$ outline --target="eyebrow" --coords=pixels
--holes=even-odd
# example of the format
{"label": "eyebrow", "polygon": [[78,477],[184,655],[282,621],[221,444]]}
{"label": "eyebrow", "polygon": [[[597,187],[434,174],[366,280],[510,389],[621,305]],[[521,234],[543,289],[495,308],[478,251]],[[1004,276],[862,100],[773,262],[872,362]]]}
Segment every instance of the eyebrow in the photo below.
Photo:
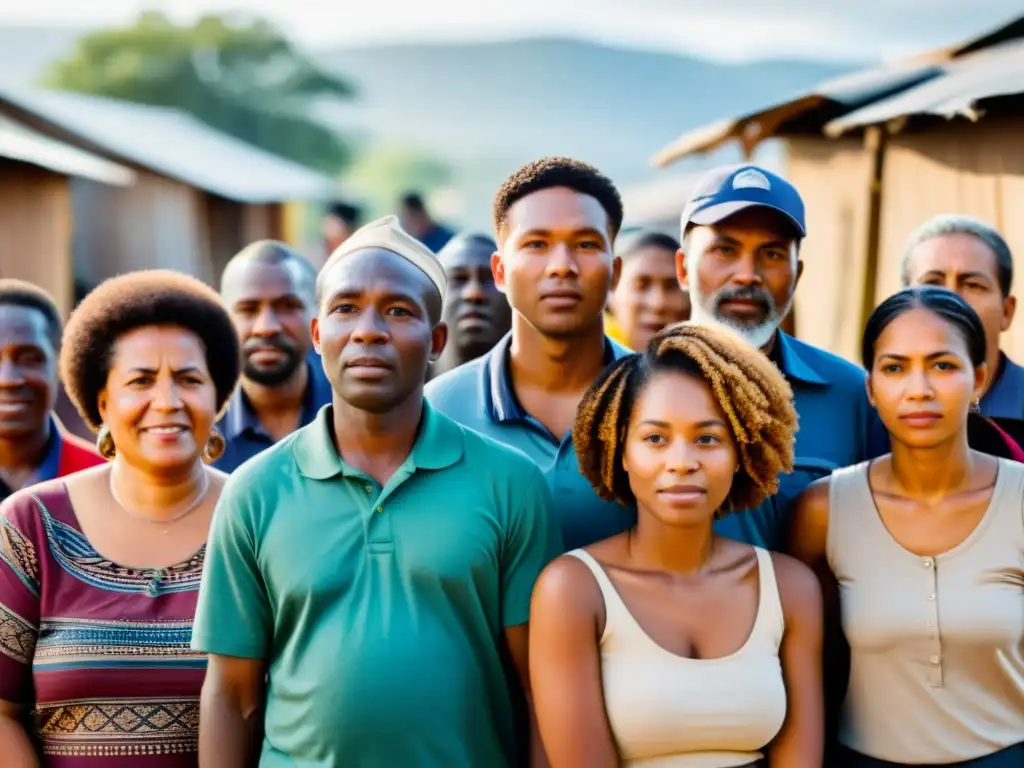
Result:
{"label": "eyebrow", "polygon": [[[136,366],[129,369],[129,373],[140,373],[153,375],[159,372],[159,369],[137,366]],[[172,373],[176,375],[184,373],[202,373],[201,369],[197,366],[189,366],[182,368],[173,370]]]}
{"label": "eyebrow", "polygon": [[[879,360],[889,359],[902,362],[905,362],[911,359],[909,356],[890,353],[885,353],[880,355],[879,356]],[[956,357],[956,353],[950,350],[942,350],[930,354],[926,356],[925,360],[932,360],[943,357],[951,356]]]}
{"label": "eyebrow", "polygon": [[[776,239],[758,245],[758,250],[769,248],[774,248],[787,249],[791,247],[791,241]],[[723,242],[732,245],[742,245],[741,241],[726,234],[716,234],[715,239],[716,242]]]}
{"label": "eyebrow", "polygon": [[[358,289],[342,289],[335,292],[329,296],[326,302],[328,305],[342,299],[347,299],[351,300],[365,298],[365,292]],[[410,294],[394,291],[390,291],[382,297],[384,301],[397,301],[419,306],[421,301]]]}
{"label": "eyebrow", "polygon": [[291,300],[302,301],[302,297],[298,294],[293,292],[270,297],[258,296],[243,296],[238,298],[234,301],[234,305],[253,303],[272,302],[270,303],[286,300]]}
{"label": "eyebrow", "polygon": [[[578,230],[574,230],[572,234],[574,238],[589,236],[594,236],[600,238],[602,242],[606,242],[605,235],[598,229],[591,227],[586,227]],[[519,239],[528,236],[536,236],[551,237],[554,231],[548,229],[538,228],[529,230],[520,235]]]}
{"label": "eyebrow", "polygon": [[479,260],[474,261],[470,260],[465,261],[453,262],[446,266],[446,271],[450,273],[463,272],[481,272],[493,276],[489,258],[486,262]]}
{"label": "eyebrow", "polygon": [[[693,426],[700,429],[715,427],[727,428],[727,425],[721,419],[709,419],[697,423]],[[667,428],[671,426],[669,423],[662,420],[652,419],[647,419],[640,422],[641,424],[654,426],[663,428]]]}
{"label": "eyebrow", "polygon": [[15,340],[4,343],[0,343],[0,350],[9,349],[17,351],[38,351],[45,352],[44,346],[40,343],[36,341],[19,340]]}
{"label": "eyebrow", "polygon": [[[970,271],[966,272],[962,272],[957,274],[958,279],[982,279],[986,281],[992,281],[991,277],[985,273],[980,271]],[[938,269],[932,269],[925,272],[922,279],[931,276],[945,277],[947,271]]]}

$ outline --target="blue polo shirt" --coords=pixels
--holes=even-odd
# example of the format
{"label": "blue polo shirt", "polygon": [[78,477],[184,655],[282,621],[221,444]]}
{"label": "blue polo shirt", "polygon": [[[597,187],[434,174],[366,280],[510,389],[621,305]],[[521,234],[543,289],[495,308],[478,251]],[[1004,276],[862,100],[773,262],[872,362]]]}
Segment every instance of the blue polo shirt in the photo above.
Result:
{"label": "blue polo shirt", "polygon": [[990,418],[1001,418],[1024,419],[1024,367],[1017,365],[1004,354],[1001,354],[999,369],[996,374],[996,379],[980,401],[980,410],[983,415]]}
{"label": "blue polo shirt", "polygon": [[[54,479],[58,476],[60,465],[60,460],[62,444],[62,436],[55,419],[51,416],[49,420],[49,435],[42,459],[32,475],[26,482],[24,487]],[[0,502],[19,489],[12,489],[0,478]]]}
{"label": "blue polo shirt", "polygon": [[[226,442],[225,450],[214,466],[222,471],[231,473],[243,463],[274,444],[274,440],[261,424],[257,415],[240,387],[238,386],[219,425]],[[311,354],[306,361],[308,376],[301,416],[300,428],[309,424],[316,418],[321,407],[330,403],[332,399],[332,390],[321,365],[319,356]]]}
{"label": "blue polo shirt", "polygon": [[[779,551],[785,543],[791,503],[811,482],[838,469],[888,452],[888,434],[866,396],[864,371],[848,361],[779,332],[771,357],[791,384],[801,425],[796,437],[794,471],[780,478],[779,492],[757,508],[724,517],[715,523],[718,534]],[[510,375],[509,350],[512,334],[508,335],[488,354],[440,376],[427,385],[426,394],[435,408],[462,424],[524,452],[542,469],[551,487],[567,550],[593,543],[626,530],[635,523],[635,510],[600,499],[579,471],[570,435],[558,440],[523,409],[514,396]],[[607,339],[606,348],[608,363],[628,353],[627,349]]]}
{"label": "blue polo shirt", "polygon": [[452,231],[439,224],[435,224],[431,229],[420,241],[435,253],[439,252],[448,242],[455,235]]}
{"label": "blue polo shirt", "polygon": [[799,419],[794,452],[794,472],[779,477],[779,492],[756,508],[724,517],[716,523],[716,530],[722,535],[774,550],[782,550],[786,537],[790,507],[800,493],[812,482],[839,468],[855,464],[888,453],[889,447],[888,434],[876,412],[867,399],[864,370],[844,359],[779,331],[770,357],[783,373],[793,390],[793,400]]}
{"label": "blue polo shirt", "polygon": [[[433,379],[426,387],[426,395],[433,407],[453,420],[499,442],[517,449],[533,460],[543,473],[554,498],[554,510],[561,527],[563,542],[567,551],[593,543],[624,531],[635,523],[635,510],[599,498],[590,484],[580,473],[570,433],[558,438],[522,408],[514,393],[510,372],[510,332],[487,354]],[[605,351],[607,364],[630,353],[628,349],[606,338]]]}

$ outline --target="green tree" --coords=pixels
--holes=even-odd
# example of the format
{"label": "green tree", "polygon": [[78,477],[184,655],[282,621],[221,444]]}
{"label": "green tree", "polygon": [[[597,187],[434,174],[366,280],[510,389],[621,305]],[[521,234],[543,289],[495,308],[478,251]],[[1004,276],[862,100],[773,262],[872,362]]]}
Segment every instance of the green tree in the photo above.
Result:
{"label": "green tree", "polygon": [[268,22],[243,16],[204,16],[192,25],[177,25],[158,12],[146,12],[130,27],[105,30],[84,36],[69,57],[54,64],[43,77],[45,86],[158,106],[181,108],[211,126],[268,151],[331,174],[344,167],[349,158],[348,147],[335,132],[312,118],[310,110],[316,100],[324,97],[351,98],[356,94],[351,84],[319,68]]}

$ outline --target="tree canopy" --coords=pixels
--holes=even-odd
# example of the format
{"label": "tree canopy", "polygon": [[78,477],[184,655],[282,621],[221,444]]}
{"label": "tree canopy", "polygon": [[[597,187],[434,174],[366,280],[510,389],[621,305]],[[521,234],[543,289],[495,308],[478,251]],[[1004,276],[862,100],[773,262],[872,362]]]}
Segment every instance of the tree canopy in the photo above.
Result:
{"label": "tree canopy", "polygon": [[59,89],[115,98],[149,105],[180,108],[211,126],[275,154],[331,174],[343,168],[350,156],[347,146],[335,132],[311,117],[310,106],[323,97],[348,99],[356,95],[352,84],[318,67],[270,23],[249,17],[206,15],[191,25],[177,25],[158,12],[145,12],[132,26],[101,31],[83,36],[70,56],[53,64],[44,77],[44,84]]}

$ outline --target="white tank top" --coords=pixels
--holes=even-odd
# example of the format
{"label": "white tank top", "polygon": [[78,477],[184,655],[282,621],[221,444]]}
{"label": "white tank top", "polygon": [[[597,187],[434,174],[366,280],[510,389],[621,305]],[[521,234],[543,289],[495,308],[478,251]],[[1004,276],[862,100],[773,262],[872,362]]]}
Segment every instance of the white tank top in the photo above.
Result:
{"label": "white tank top", "polygon": [[750,636],[742,647],[730,656],[714,659],[691,659],[674,655],[656,644],[636,622],[599,562],[579,548],[569,553],[588,565],[601,589],[606,609],[606,623],[600,642],[603,693],[609,722],[623,762],[627,768],[730,768],[747,765],[763,758],[763,749],[782,728],[788,708],[779,652],[784,630],[782,607],[770,553],[755,546],[759,570],[760,595],[757,615]]}

